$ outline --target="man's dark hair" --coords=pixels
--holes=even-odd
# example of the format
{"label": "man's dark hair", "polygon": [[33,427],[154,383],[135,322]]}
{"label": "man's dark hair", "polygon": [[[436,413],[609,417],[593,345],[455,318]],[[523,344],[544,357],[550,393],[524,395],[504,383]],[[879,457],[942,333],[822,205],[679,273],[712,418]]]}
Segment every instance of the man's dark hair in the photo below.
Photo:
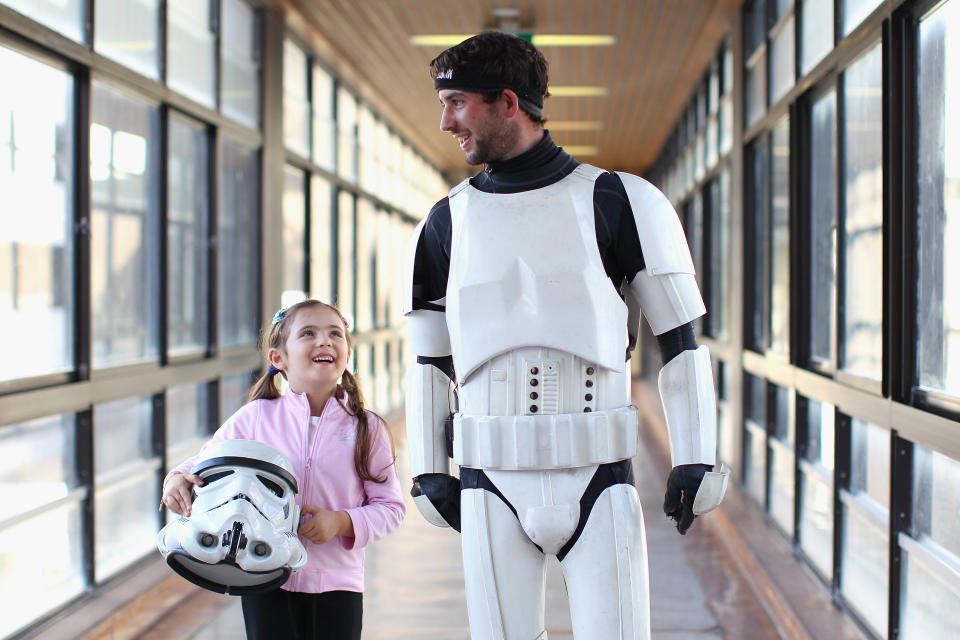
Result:
{"label": "man's dark hair", "polygon": [[[545,121],[538,107],[523,96],[536,96],[542,104],[542,98],[549,97],[548,86],[548,63],[540,51],[530,43],[514,35],[495,31],[487,31],[472,37],[444,51],[430,62],[430,74],[433,79],[446,70],[455,69],[469,69],[471,73],[486,78],[498,78],[505,88],[510,87],[521,97],[520,106],[534,122],[543,125]],[[485,102],[492,103],[499,97],[502,90],[478,91],[483,94]]]}

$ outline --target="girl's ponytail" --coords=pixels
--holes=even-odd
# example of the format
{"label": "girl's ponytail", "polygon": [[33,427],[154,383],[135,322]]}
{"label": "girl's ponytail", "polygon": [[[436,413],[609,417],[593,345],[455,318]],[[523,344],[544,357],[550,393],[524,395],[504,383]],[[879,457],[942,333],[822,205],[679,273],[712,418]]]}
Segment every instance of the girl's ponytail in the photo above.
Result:
{"label": "girl's ponytail", "polygon": [[267,370],[254,384],[248,394],[247,403],[259,399],[272,399],[280,397],[282,395],[278,386],[275,380],[275,376],[281,373],[271,365]]}
{"label": "girl's ponytail", "polygon": [[[354,461],[356,471],[361,480],[382,483],[387,480],[387,475],[378,478],[372,474],[369,468],[369,457],[373,438],[364,404],[363,396],[356,378],[346,369],[342,375],[342,381],[336,395],[339,403],[342,388],[347,401],[346,410],[357,418],[357,429],[356,442],[354,450]],[[390,437],[389,430],[385,429],[388,438]],[[394,447],[391,438],[391,449]],[[395,459],[395,450],[393,454]]]}

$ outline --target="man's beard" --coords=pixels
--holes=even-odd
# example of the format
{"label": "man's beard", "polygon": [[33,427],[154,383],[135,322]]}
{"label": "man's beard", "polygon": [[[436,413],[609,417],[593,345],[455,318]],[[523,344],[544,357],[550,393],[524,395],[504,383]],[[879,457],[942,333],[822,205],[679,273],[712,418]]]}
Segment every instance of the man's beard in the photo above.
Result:
{"label": "man's beard", "polygon": [[500,123],[498,127],[482,132],[482,137],[473,136],[474,150],[465,152],[465,161],[472,166],[504,160],[514,144],[513,130],[506,121]]}

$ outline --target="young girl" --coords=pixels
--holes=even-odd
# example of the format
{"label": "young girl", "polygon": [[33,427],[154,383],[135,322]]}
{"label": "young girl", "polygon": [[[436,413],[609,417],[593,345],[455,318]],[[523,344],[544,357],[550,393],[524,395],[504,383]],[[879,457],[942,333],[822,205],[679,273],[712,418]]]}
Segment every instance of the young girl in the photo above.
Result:
{"label": "young girl", "polygon": [[[356,378],[346,369],[352,347],[346,321],[335,307],[309,299],[277,312],[271,328],[261,341],[270,367],[249,392],[249,402],[224,423],[207,444],[224,439],[248,439],[264,442],[283,452],[293,465],[300,489],[295,501],[301,508],[301,522],[298,533],[310,559],[277,591],[241,596],[247,638],[312,638],[361,639],[364,548],[369,542],[384,537],[400,525],[405,513],[390,435],[381,418],[365,409]],[[189,473],[197,456],[183,462],[168,474],[163,485],[162,504],[180,515],[190,516],[191,486],[200,484],[200,478]],[[274,378],[278,374],[287,379],[289,389],[282,395]]]}

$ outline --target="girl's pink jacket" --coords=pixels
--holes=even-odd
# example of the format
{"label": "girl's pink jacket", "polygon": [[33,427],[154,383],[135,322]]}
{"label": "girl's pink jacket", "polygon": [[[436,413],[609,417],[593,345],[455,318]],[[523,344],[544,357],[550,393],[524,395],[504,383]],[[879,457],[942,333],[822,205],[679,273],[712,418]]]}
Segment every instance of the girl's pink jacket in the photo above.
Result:
{"label": "girl's pink jacket", "polygon": [[[337,590],[364,592],[364,548],[368,543],[386,536],[400,525],[405,515],[405,509],[386,425],[372,413],[367,413],[372,439],[369,467],[372,476],[388,478],[384,483],[360,480],[354,468],[354,448],[357,421],[333,396],[325,404],[312,448],[308,451],[310,408],[306,395],[293,393],[289,389],[281,398],[253,401],[243,406],[218,429],[204,448],[217,441],[227,439],[243,439],[256,440],[274,447],[286,455],[292,464],[298,484],[297,504],[318,506],[330,510],[345,510],[351,517],[355,534],[353,538],[338,536],[325,544],[316,544],[300,535],[308,555],[308,562],[281,587],[290,591],[316,593]],[[199,454],[182,463],[170,472],[189,473]]]}

